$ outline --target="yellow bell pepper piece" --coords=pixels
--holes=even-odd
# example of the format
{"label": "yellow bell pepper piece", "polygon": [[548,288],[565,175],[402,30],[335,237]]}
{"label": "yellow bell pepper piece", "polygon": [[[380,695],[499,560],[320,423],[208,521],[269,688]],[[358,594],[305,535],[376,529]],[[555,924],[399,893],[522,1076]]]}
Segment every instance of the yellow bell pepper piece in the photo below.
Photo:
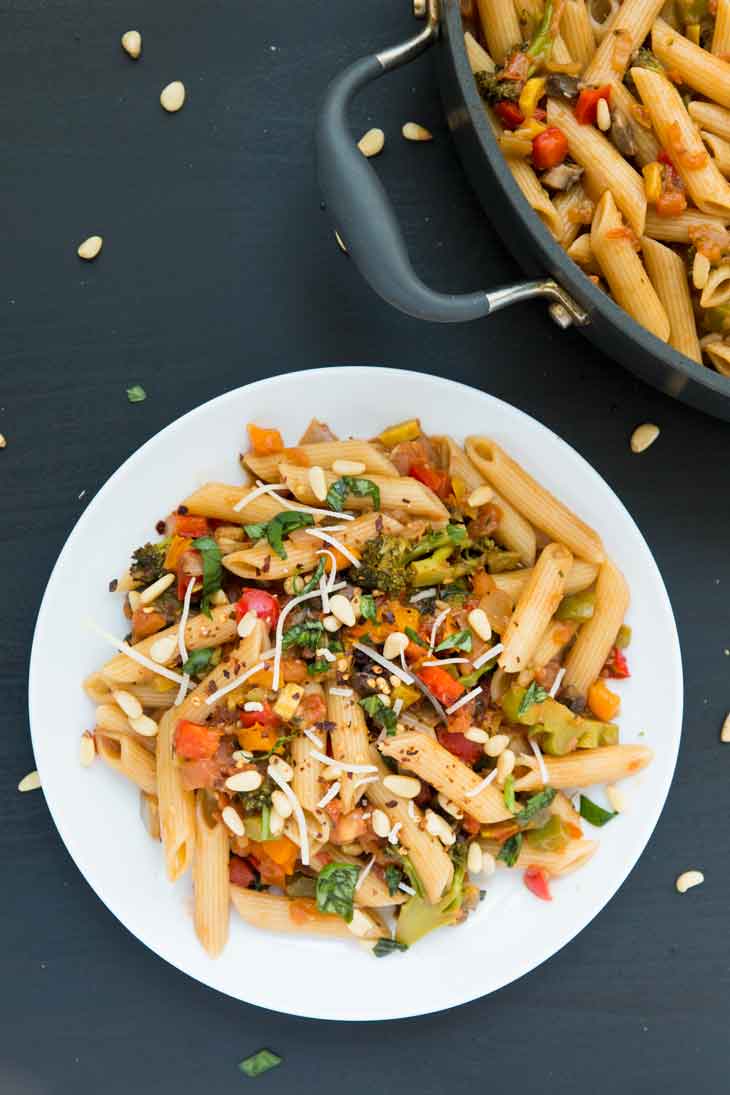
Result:
{"label": "yellow bell pepper piece", "polygon": [[696,23],[687,24],[685,29],[687,38],[696,45],[700,46],[700,24]]}
{"label": "yellow bell pepper piece", "polygon": [[378,437],[377,440],[388,449],[392,448],[401,443],[416,440],[421,434],[420,420],[415,418],[394,425],[385,429]]}
{"label": "yellow bell pepper piece", "polygon": [[276,714],[284,721],[288,721],[295,715],[300,702],[303,696],[303,685],[294,683],[287,683],[279,694],[273,709]]}
{"label": "yellow bell pepper piece", "polygon": [[662,165],[655,161],[644,165],[642,168],[642,172],[644,179],[644,185],[647,202],[656,203],[661,194],[662,182]]}
{"label": "yellow bell pepper piece", "polygon": [[526,120],[520,128],[514,131],[513,136],[521,140],[532,141],[536,136],[547,128],[546,124],[537,121],[534,117]]}
{"label": "yellow bell pepper piece", "polygon": [[400,683],[394,687],[391,693],[391,698],[393,705],[399,698],[402,702],[402,709],[406,709],[422,698],[422,693],[416,688],[407,685]]}
{"label": "yellow bell pepper piece", "polygon": [[546,78],[542,77],[532,77],[526,81],[519,98],[519,107],[526,120],[530,119],[534,113],[541,98],[545,96],[546,82]]}

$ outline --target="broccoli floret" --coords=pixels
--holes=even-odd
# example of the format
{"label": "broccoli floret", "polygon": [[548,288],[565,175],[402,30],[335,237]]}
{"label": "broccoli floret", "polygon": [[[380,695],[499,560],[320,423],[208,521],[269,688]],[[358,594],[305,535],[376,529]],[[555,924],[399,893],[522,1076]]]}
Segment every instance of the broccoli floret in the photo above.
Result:
{"label": "broccoli floret", "polygon": [[163,565],[169,544],[169,540],[164,540],[156,544],[147,543],[136,550],[133,554],[130,574],[134,581],[144,586],[148,585],[160,578],[164,572]]}
{"label": "broccoli floret", "polygon": [[493,103],[505,100],[518,101],[523,85],[520,81],[504,79],[495,74],[491,74],[485,71],[475,73],[477,88],[482,99],[488,103]]}
{"label": "broccoli floret", "polygon": [[407,560],[408,542],[401,537],[385,534],[367,542],[362,549],[361,564],[356,572],[358,584],[368,589],[379,589],[392,595],[401,595],[408,586]]}

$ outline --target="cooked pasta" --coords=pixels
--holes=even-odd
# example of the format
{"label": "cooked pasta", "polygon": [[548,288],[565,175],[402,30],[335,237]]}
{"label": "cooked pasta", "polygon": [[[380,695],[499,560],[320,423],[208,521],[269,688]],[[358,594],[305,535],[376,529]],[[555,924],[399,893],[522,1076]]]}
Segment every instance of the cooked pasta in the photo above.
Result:
{"label": "cooked pasta", "polygon": [[[211,959],[221,954],[228,938],[230,902],[246,923],[266,930],[361,942],[377,956],[408,948],[433,929],[462,922],[479,904],[479,876],[487,853],[507,868],[523,869],[526,886],[539,897],[549,896],[549,882],[583,865],[598,847],[582,829],[599,808],[580,815],[560,789],[613,782],[642,769],[652,757],[647,747],[619,744],[618,698],[609,681],[626,676],[628,587],[595,532],[488,437],[429,436],[415,418],[387,427],[373,440],[340,442],[324,423],[311,423],[299,445],[286,446],[278,430],[251,425],[245,463],[261,479],[276,480],[276,500],[261,486],[206,485],[169,515],[161,540],[138,547],[117,591],[132,631],[128,642],[105,636],[118,653],[82,682],[94,710],[94,740],[99,757],[141,791],[146,830],[160,840],[170,881],[192,870],[194,930]],[[649,276],[675,327],[677,281],[674,252],[647,239]],[[723,294],[725,282],[715,278],[708,291]],[[394,936],[381,917],[383,910],[395,919]]]}

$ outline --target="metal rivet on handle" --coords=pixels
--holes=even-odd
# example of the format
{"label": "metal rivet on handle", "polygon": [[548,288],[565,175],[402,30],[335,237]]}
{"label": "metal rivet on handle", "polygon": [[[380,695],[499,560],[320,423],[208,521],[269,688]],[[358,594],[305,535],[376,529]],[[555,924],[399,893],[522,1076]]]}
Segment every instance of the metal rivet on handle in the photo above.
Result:
{"label": "metal rivet on handle", "polygon": [[573,320],[571,316],[563,304],[556,301],[549,306],[549,313],[554,322],[562,329],[564,330],[572,326]]}

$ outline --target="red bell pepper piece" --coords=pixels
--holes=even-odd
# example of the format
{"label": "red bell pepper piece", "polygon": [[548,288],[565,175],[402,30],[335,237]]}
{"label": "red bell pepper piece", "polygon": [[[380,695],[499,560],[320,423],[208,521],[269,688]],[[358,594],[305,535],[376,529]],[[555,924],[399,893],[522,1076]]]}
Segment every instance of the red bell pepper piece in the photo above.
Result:
{"label": "red bell pepper piece", "polygon": [[165,524],[167,536],[177,535],[191,539],[209,535],[210,528],[208,518],[174,512],[167,517]]}
{"label": "red bell pepper piece", "polygon": [[473,766],[479,758],[483,755],[482,746],[478,743],[473,742],[466,738],[463,733],[437,729],[437,738],[439,743],[452,754],[469,766]]}
{"label": "red bell pepper piece", "polygon": [[267,701],[263,701],[263,711],[249,711],[241,710],[239,713],[239,720],[242,726],[246,728],[252,727],[258,724],[263,727],[272,727],[278,724],[280,720]]}
{"label": "red bell pepper piece", "polygon": [[618,647],[613,647],[606,664],[609,677],[617,679],[623,679],[631,676],[626,656],[623,653]]}
{"label": "red bell pepper piece", "polygon": [[598,101],[603,98],[610,103],[611,85],[605,85],[599,88],[585,88],[581,91],[575,107],[575,115],[578,122],[582,124],[595,124],[596,121]]}
{"label": "red bell pepper piece", "polygon": [[568,143],[564,133],[559,128],[551,126],[535,136],[532,143],[532,158],[534,167],[538,170],[546,170],[559,165],[564,161],[568,153]]}
{"label": "red bell pepper piece", "polygon": [[517,104],[513,101],[504,99],[496,103],[494,108],[496,113],[505,129],[514,130],[520,127],[525,121],[524,115]]}
{"label": "red bell pepper piece", "polygon": [[549,901],[553,900],[549,888],[549,882],[548,877],[543,869],[532,866],[525,871],[524,878],[524,882],[526,886],[534,895],[542,900]]}
{"label": "red bell pepper piece", "polygon": [[409,474],[428,487],[438,496],[442,498],[448,497],[451,488],[450,479],[448,472],[435,468],[431,465],[419,462],[411,464]]}
{"label": "red bell pepper piece", "polygon": [[187,760],[196,760],[209,759],[217,752],[221,736],[221,732],[210,727],[194,723],[187,720],[179,720],[175,732],[175,750],[178,756]]}
{"label": "red bell pepper piece", "polygon": [[465,690],[462,684],[448,673],[445,669],[438,667],[426,667],[420,669],[418,675],[429,690],[444,707],[449,707],[463,695]]}

